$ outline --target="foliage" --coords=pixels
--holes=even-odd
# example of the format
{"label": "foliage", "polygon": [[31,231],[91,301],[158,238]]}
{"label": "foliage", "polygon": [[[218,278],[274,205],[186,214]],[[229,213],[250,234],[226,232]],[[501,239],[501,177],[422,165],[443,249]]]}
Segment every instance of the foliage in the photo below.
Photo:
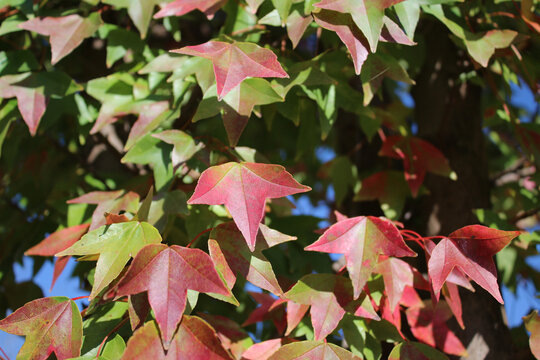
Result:
{"label": "foliage", "polygon": [[[533,1],[385,0],[109,0],[55,1],[7,0],[1,2],[0,49],[0,213],[0,290],[0,330],[27,337],[18,359],[72,358],[239,359],[441,359],[468,354],[458,331],[476,320],[463,316],[462,290],[474,290],[471,280],[503,304],[498,279],[514,290],[519,279],[529,278],[540,286],[538,274],[524,260],[536,253],[537,233],[523,231],[537,226],[539,208],[540,116],[522,113],[507,100],[518,83],[538,93],[540,22]],[[403,93],[417,89],[422,79],[438,76],[425,69],[439,49],[427,45],[431,36],[450,44],[459,60],[446,82],[463,101],[469,87],[484,86],[481,100],[473,103],[483,116],[476,130],[474,121],[459,134],[478,132],[482,153],[464,163],[488,175],[488,203],[480,208],[468,205],[478,218],[475,225],[467,220],[444,235],[426,232],[428,219],[417,214],[434,197],[433,182],[455,183],[469,179],[453,156],[469,146],[468,137],[438,144],[413,109],[403,105]],[[71,257],[78,256],[77,275],[90,294],[84,310],[66,297],[44,297],[33,283],[15,284],[12,264],[25,255],[35,256],[38,268],[46,257],[56,256],[53,285]],[[337,211],[323,219],[294,211],[297,198],[327,205]],[[539,357],[539,318],[536,312],[525,319],[533,355]],[[517,345],[527,336],[523,328],[513,336]],[[320,151],[331,148],[335,158],[323,160]],[[449,122],[447,132],[458,126]]]}

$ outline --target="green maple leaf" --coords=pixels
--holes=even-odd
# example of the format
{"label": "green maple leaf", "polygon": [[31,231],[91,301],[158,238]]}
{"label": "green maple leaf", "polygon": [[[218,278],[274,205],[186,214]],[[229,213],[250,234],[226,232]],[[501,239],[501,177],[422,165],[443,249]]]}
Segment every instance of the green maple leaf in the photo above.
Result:
{"label": "green maple leaf", "polygon": [[74,255],[94,255],[99,254],[99,258],[97,262],[94,280],[94,284],[90,296],[90,300],[97,295],[119,275],[130,258],[135,256],[145,245],[156,243],[160,243],[162,239],[157,229],[148,223],[135,221],[119,223],[101,227],[85,235],[77,242],[69,248],[55,255],[57,256]]}

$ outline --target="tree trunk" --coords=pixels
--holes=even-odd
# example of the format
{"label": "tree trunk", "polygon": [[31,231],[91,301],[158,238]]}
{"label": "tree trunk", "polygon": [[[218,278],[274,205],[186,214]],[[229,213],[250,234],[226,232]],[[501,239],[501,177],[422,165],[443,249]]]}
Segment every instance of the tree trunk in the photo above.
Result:
{"label": "tree trunk", "polygon": [[[424,24],[428,28],[421,32],[426,34],[427,53],[425,62],[412,92],[415,103],[415,118],[418,124],[418,135],[432,143],[444,153],[458,177],[456,182],[439,176],[427,175],[425,183],[431,194],[420,199],[416,208],[412,215],[418,225],[423,224],[424,228],[418,227],[426,235],[446,235],[462,226],[479,223],[471,210],[489,207],[490,186],[484,138],[482,131],[481,88],[469,82],[460,82],[458,77],[460,73],[472,70],[471,61],[463,50],[457,48],[449,38],[447,30],[441,25],[432,22]],[[477,292],[461,291],[465,330],[458,329],[457,325],[452,327],[469,352],[468,360],[493,359],[513,359],[512,343],[510,333],[502,319],[502,306],[482,288],[476,286]]]}

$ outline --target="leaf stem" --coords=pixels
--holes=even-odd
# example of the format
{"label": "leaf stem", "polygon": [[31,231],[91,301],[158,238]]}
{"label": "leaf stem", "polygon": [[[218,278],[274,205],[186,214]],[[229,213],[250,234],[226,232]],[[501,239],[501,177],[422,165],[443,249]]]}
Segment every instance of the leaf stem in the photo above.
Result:
{"label": "leaf stem", "polygon": [[9,356],[5,353],[1,346],[0,345],[0,350],[5,358],[6,360],[10,360]]}
{"label": "leaf stem", "polygon": [[86,299],[90,297],[88,296],[78,296],[80,297],[71,298],[72,301],[80,300],[81,299]]}
{"label": "leaf stem", "polygon": [[194,239],[185,247],[190,248],[193,243],[201,236],[206,233],[214,229],[214,226],[203,231],[196,235]]}
{"label": "leaf stem", "polygon": [[116,325],[105,337],[101,343],[99,347],[96,355],[96,359],[100,357],[99,356],[105,343],[112,334],[118,330],[126,323],[129,318],[130,317],[124,317],[121,322]]}

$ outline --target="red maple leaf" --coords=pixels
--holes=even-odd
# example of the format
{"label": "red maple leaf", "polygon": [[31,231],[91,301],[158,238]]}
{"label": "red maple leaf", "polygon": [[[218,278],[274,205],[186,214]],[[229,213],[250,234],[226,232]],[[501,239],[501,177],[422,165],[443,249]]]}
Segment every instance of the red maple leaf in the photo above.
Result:
{"label": "red maple leaf", "polygon": [[428,264],[428,271],[437,300],[442,286],[454,268],[459,268],[479,285],[485,289],[501,303],[504,303],[497,282],[496,268],[492,258],[495,254],[501,250],[521,233],[517,231],[503,231],[479,225],[470,225],[455,231],[446,238],[442,239],[432,251]]}
{"label": "red maple leaf", "polygon": [[228,43],[219,41],[210,41],[200,45],[184,47],[173,52],[189,55],[198,56],[212,60],[217,86],[218,99],[220,100],[228,93],[242,82],[245,78],[256,77],[262,78],[269,77],[274,77],[283,78],[288,76],[277,60],[277,56],[270,50],[261,47],[253,43],[243,42]]}
{"label": "red maple leaf", "polygon": [[426,172],[430,172],[442,176],[450,176],[452,172],[447,159],[435,146],[426,141],[416,137],[405,137],[398,135],[386,137],[383,142],[379,155],[386,156],[402,160],[404,164],[405,176],[413,195],[416,196],[420,187],[423,182]]}
{"label": "red maple leaf", "polygon": [[441,301],[434,306],[430,300],[426,300],[422,305],[409,308],[406,312],[407,320],[414,336],[419,340],[433,347],[435,347],[449,354],[461,356],[465,356],[467,353],[462,343],[448,327],[445,322],[452,317],[451,311],[445,302]]}
{"label": "red maple leaf", "polygon": [[[53,233],[36,245],[26,251],[24,255],[31,256],[53,256],[62,251],[68,248],[80,239],[88,230],[90,224],[82,224],[62,229]],[[53,274],[53,278],[51,284],[51,289],[52,289],[57,279],[64,269],[70,257],[70,256],[61,257],[57,258],[56,257]]]}
{"label": "red maple leaf", "polygon": [[359,296],[365,284],[379,262],[379,255],[393,256],[400,257],[417,255],[405,243],[399,231],[392,222],[386,219],[369,216],[360,216],[340,221],[328,228],[320,238],[314,243],[305,248],[306,250],[323,252],[344,254],[346,259],[346,265],[353,284],[355,299]]}
{"label": "red maple leaf", "polygon": [[224,204],[244,237],[251,251],[254,251],[259,225],[264,215],[266,199],[283,197],[294,194],[311,190],[310,187],[299,184],[282,166],[271,164],[247,163],[238,163],[231,162],[221,165],[210,167],[201,174],[194,193],[189,200],[187,204],[198,204],[219,205]]}
{"label": "red maple leaf", "polygon": [[129,340],[122,359],[141,359],[164,360],[184,359],[203,360],[232,360],[231,356],[223,347],[214,329],[206,322],[199,317],[184,315],[177,331],[174,336],[166,353],[163,348],[156,323],[152,321],[147,322],[144,326],[138,329]]}
{"label": "red maple leaf", "polygon": [[214,268],[214,264],[209,256],[199,249],[191,249],[173,245],[169,247],[162,244],[151,244],[141,249],[134,259],[126,274],[119,282],[116,297],[135,294],[147,291],[150,305],[155,312],[156,320],[161,331],[165,348],[170,344],[177,326],[181,319],[186,304],[187,290],[190,289],[201,292],[208,292],[229,295],[230,291],[225,287]]}
{"label": "red maple leaf", "polygon": [[270,319],[274,324],[279,334],[283,334],[286,328],[285,305],[287,301],[283,299],[276,299],[269,294],[253,292],[248,292],[260,306],[254,310],[242,325],[245,326]]}

